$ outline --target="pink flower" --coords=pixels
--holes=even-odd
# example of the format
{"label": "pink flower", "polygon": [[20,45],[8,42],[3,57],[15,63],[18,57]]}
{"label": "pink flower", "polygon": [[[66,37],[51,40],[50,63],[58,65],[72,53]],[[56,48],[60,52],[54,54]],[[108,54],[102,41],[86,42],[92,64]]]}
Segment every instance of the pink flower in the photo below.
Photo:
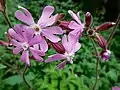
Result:
{"label": "pink flower", "polygon": [[60,38],[54,35],[57,34],[63,34],[63,32],[61,28],[57,26],[50,26],[53,25],[55,23],[57,18],[58,14],[57,14],[53,16],[52,15],[53,11],[54,13],[54,7],[52,6],[46,6],[43,10],[42,14],[37,23],[35,23],[32,16],[28,10],[20,6],[18,7],[20,8],[24,11],[22,13],[20,10],[16,11],[15,15],[17,16],[15,17],[29,26],[28,28],[34,28],[34,34],[36,35],[40,35],[42,39],[41,43],[39,43],[39,46],[38,45],[34,47],[38,47],[39,47],[40,45],[41,50],[45,52],[48,50],[48,46],[46,41],[45,40],[44,36],[52,42],[56,42],[60,41]]}
{"label": "pink flower", "polygon": [[44,56],[45,54],[45,53],[39,50],[35,50],[37,49],[33,48],[33,45],[37,44],[41,42],[41,40],[40,36],[34,36],[34,30],[29,28],[30,29],[27,29],[23,31],[21,30],[24,28],[20,28],[17,24],[14,28],[14,31],[11,27],[11,30],[10,28],[8,32],[12,39],[11,38],[11,43],[14,44],[12,45],[16,47],[13,49],[13,53],[16,54],[20,53],[22,50],[22,53],[21,58],[20,58],[22,62],[26,62],[27,65],[30,66],[29,53],[30,50],[31,54],[32,56],[33,54],[33,56],[37,61],[42,62],[43,60],[41,56]]}
{"label": "pink flower", "polygon": [[110,58],[111,51],[107,49],[106,50],[102,50],[101,55],[100,53],[101,58],[105,61],[108,61]]}
{"label": "pink flower", "polygon": [[75,21],[71,21],[68,27],[71,29],[73,29],[73,31],[69,32],[72,34],[78,37],[79,38],[82,34],[84,26],[85,25],[81,23],[79,15],[79,11],[77,14],[77,16],[73,11],[69,10],[68,12],[72,17]]}
{"label": "pink flower", "polygon": [[120,90],[120,87],[114,86],[116,87],[112,87],[112,90]]}
{"label": "pink flower", "polygon": [[[63,67],[65,66],[67,61],[71,63],[72,65],[73,61],[72,60],[75,54],[75,52],[79,50],[81,46],[81,44],[77,42],[77,40],[75,36],[71,34],[69,34],[68,37],[68,39],[66,35],[63,36],[62,40],[62,44],[64,49],[63,50],[65,49],[65,53],[59,53],[49,56],[50,57],[46,60],[44,61],[46,62],[50,62],[60,60],[64,60],[64,61],[60,63],[57,67],[59,69],[65,68]],[[57,48],[57,45],[56,46]]]}

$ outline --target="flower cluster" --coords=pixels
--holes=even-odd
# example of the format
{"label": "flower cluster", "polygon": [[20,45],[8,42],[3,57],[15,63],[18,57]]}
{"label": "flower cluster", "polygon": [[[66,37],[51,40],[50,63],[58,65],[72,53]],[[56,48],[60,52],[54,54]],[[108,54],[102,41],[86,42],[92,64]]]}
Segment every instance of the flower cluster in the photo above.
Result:
{"label": "flower cluster", "polygon": [[[63,69],[67,62],[71,63],[72,64],[73,63],[73,59],[75,55],[76,52],[81,48],[81,44],[79,42],[79,38],[81,38],[84,30],[85,31],[86,31],[88,36],[92,37],[94,36],[95,37],[97,41],[99,46],[102,48],[102,53],[101,51],[100,55],[103,59],[104,60],[108,60],[110,57],[110,52],[107,48],[107,43],[106,41],[98,31],[102,31],[108,29],[114,25],[116,24],[114,23],[108,22],[101,25],[95,28],[91,28],[91,25],[93,21],[93,20],[92,16],[88,11],[85,16],[85,21],[86,22],[82,23],[79,16],[79,11],[76,15],[73,11],[69,10],[68,11],[68,12],[72,18],[72,21],[63,21],[59,20],[65,15],[59,14],[57,14],[53,15],[54,9],[54,7],[52,6],[47,6],[44,8],[40,18],[39,19],[37,23],[34,20],[31,14],[26,8],[19,6],[17,7],[21,9],[19,10],[17,10],[15,14],[16,18],[22,22],[24,23],[22,24],[18,24],[14,25],[14,27],[9,29],[7,34],[6,35],[8,39],[7,43],[1,40],[0,41],[0,45],[7,46],[11,45],[14,47],[13,52],[15,54],[22,52],[20,60],[28,65],[26,66],[30,66],[30,57],[33,57],[36,61],[40,62],[44,62],[43,57],[47,51],[48,49],[48,43],[50,43],[52,47],[56,50],[56,53],[53,55],[49,56],[47,60],[45,60],[46,63],[59,60],[64,60],[56,67],[59,69]],[[61,40],[59,36],[60,36],[61,34],[62,40]],[[66,32],[63,31],[67,30],[66,31]]]}
{"label": "flower cluster", "polygon": [[107,49],[109,48],[107,48],[108,46],[107,42],[104,38],[99,32],[107,30],[116,24],[113,22],[106,22],[98,26],[93,28],[91,26],[93,21],[93,17],[92,16],[88,11],[85,16],[85,29],[88,36],[91,37],[95,38],[99,46],[99,48],[100,46],[102,50],[100,54],[98,55],[105,61],[109,60],[111,51]]}

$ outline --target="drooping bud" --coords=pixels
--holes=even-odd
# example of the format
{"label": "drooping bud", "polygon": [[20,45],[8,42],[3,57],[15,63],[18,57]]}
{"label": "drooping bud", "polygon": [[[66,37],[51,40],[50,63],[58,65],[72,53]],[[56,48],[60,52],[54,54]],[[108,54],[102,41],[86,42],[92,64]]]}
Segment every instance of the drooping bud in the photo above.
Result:
{"label": "drooping bud", "polygon": [[6,8],[5,5],[6,1],[4,0],[0,0],[0,11],[3,12],[4,12]]}
{"label": "drooping bud", "polygon": [[63,19],[65,16],[65,14],[61,13],[57,15],[56,21]]}
{"label": "drooping bud", "polygon": [[56,51],[57,52],[63,54],[65,53],[65,49],[62,44],[57,42],[58,43],[51,43],[53,47]]}
{"label": "drooping bud", "polygon": [[92,24],[93,20],[93,18],[90,12],[87,12],[85,15],[85,27],[87,27],[87,28]]}
{"label": "drooping bud", "polygon": [[100,34],[96,33],[95,35],[98,42],[98,44],[102,49],[106,50],[107,46],[107,42],[106,41]]}
{"label": "drooping bud", "polygon": [[7,40],[8,43],[11,44],[11,39],[10,35],[6,32],[5,31],[5,36]]}
{"label": "drooping bud", "polygon": [[60,21],[60,24],[59,25],[62,29],[67,31],[68,32],[72,31],[73,30],[68,27],[70,23],[70,21]]}
{"label": "drooping bud", "polygon": [[110,58],[111,51],[109,50],[103,50],[100,54],[102,59],[105,61],[108,61]]}
{"label": "drooping bud", "polygon": [[96,27],[96,30],[100,30],[101,31],[106,30],[114,26],[116,24],[113,22],[106,22],[100,25],[101,26]]}
{"label": "drooping bud", "polygon": [[9,46],[9,43],[7,42],[3,42],[5,41],[0,40],[0,44],[1,46],[5,46],[5,47]]}

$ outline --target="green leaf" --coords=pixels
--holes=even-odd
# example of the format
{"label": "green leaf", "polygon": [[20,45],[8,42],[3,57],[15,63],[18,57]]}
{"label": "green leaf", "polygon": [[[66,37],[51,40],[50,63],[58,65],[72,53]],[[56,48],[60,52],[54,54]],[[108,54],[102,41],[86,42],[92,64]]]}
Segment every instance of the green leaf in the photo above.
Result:
{"label": "green leaf", "polygon": [[0,69],[2,69],[6,68],[6,66],[2,64],[0,64]]}
{"label": "green leaf", "polygon": [[[4,78],[4,83],[7,84],[11,85],[20,84],[24,82],[22,76],[18,75],[14,75],[9,77],[5,79]],[[29,74],[25,76],[26,80],[29,81],[34,79],[34,75],[30,72]]]}
{"label": "green leaf", "polygon": [[117,81],[117,75],[115,71],[114,70],[110,70],[107,74],[108,78],[109,78],[113,81]]}

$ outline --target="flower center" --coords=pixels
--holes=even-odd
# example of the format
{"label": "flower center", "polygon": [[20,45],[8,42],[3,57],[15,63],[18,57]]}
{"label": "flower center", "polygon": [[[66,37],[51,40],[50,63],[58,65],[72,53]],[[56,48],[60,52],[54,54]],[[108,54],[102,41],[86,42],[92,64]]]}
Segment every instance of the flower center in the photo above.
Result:
{"label": "flower center", "polygon": [[67,58],[67,62],[68,61],[71,63],[73,63],[72,59],[74,58],[74,53],[69,53],[65,52],[64,54]]}
{"label": "flower center", "polygon": [[30,27],[34,28],[35,31],[35,35],[40,35],[40,33],[41,29],[39,25],[35,24],[34,24]]}
{"label": "flower center", "polygon": [[27,50],[29,46],[30,45],[26,42],[25,41],[22,45],[22,48],[25,50]]}
{"label": "flower center", "polygon": [[92,36],[96,35],[95,34],[95,30],[91,29],[87,31],[87,35]]}

